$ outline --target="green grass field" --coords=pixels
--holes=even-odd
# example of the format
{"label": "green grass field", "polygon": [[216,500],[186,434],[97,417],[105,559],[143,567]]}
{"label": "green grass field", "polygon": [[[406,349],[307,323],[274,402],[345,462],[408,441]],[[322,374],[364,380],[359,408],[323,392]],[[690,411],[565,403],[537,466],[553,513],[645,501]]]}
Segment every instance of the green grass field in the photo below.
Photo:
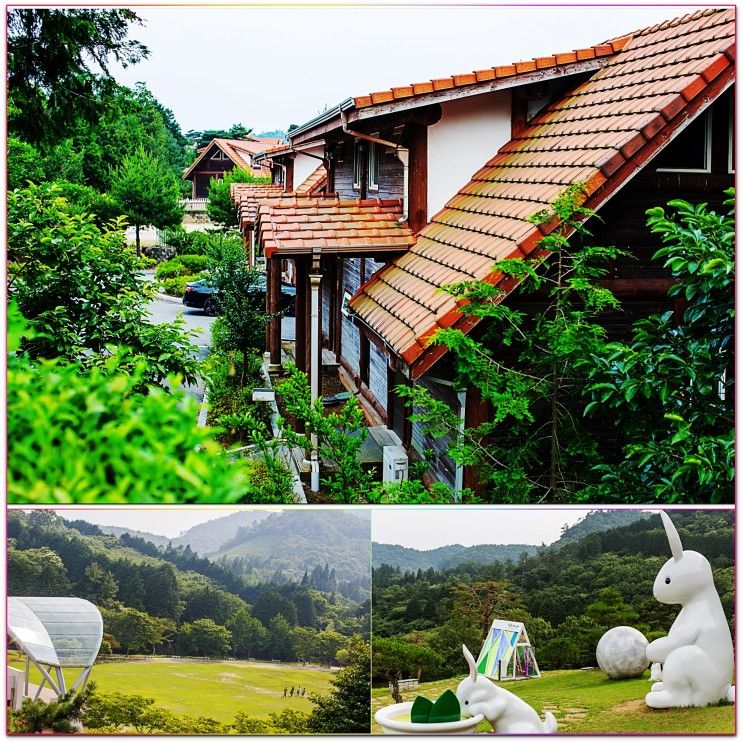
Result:
{"label": "green grass field", "polygon": [[[543,716],[544,710],[550,710],[558,720],[558,733],[573,733],[700,734],[731,734],[735,733],[734,706],[730,704],[698,709],[652,710],[645,705],[644,696],[649,690],[648,672],[640,679],[610,681],[602,671],[559,671],[543,672],[542,678],[506,683],[502,685],[533,706]],[[461,678],[419,684],[418,690],[402,691],[403,701],[412,701],[418,693],[433,701],[447,689],[455,690]],[[374,688],[372,695],[372,712],[394,702],[387,688]],[[484,722],[477,730],[490,731],[490,726]],[[372,733],[381,733],[381,728],[373,722]]]}
{"label": "green grass field", "polygon": [[[225,723],[232,721],[238,712],[244,712],[255,718],[266,719],[270,713],[279,712],[286,708],[307,713],[313,709],[308,695],[332,691],[329,682],[334,674],[329,670],[311,670],[295,664],[232,662],[187,662],[158,660],[147,662],[121,662],[99,663],[94,668],[90,679],[96,683],[97,691],[103,694],[118,692],[154,698],[157,705],[182,714],[210,717]],[[284,686],[306,688],[308,697],[283,698]],[[65,677],[72,682],[78,675],[77,669],[65,669]],[[11,657],[9,664],[21,670],[25,660]],[[41,675],[33,668],[31,682],[40,683]]]}

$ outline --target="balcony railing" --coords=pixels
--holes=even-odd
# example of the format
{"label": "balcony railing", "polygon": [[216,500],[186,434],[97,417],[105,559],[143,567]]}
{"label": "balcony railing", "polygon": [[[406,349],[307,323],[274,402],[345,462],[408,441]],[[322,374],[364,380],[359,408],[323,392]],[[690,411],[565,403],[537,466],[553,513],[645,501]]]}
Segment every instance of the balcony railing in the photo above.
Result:
{"label": "balcony railing", "polygon": [[199,198],[195,199],[183,199],[179,202],[186,212],[201,212],[206,211],[206,198]]}

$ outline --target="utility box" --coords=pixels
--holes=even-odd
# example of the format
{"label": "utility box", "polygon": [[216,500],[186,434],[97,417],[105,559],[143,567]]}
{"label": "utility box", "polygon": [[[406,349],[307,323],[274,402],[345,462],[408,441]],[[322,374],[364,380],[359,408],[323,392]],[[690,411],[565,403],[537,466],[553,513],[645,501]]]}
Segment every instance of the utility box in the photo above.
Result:
{"label": "utility box", "polygon": [[382,448],[383,458],[382,476],[383,482],[398,483],[408,479],[408,456],[403,446],[393,446],[385,446]]}

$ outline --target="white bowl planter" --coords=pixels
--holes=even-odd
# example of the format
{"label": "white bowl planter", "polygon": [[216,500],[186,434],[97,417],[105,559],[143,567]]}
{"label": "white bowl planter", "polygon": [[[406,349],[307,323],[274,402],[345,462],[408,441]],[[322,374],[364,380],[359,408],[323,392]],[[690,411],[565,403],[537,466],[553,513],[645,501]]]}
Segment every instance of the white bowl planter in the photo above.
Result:
{"label": "white bowl planter", "polygon": [[[413,702],[406,702],[387,706],[375,712],[374,720],[382,727],[384,734],[396,735],[415,734],[442,734],[446,735],[457,734],[473,734],[477,726],[484,718],[482,714],[478,714],[472,717],[453,722],[437,723],[413,723],[409,721]],[[396,719],[404,716],[406,719]]]}

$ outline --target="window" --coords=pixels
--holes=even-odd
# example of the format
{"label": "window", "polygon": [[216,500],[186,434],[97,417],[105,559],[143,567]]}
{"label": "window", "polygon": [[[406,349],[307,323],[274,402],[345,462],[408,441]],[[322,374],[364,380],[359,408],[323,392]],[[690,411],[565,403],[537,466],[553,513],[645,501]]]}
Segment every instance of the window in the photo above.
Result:
{"label": "window", "polygon": [[365,143],[362,141],[356,141],[354,147],[354,160],[353,183],[353,189],[360,189],[363,175],[363,161],[365,154]]}
{"label": "window", "polygon": [[711,172],[711,110],[708,110],[685,128],[656,158],[656,168],[658,172]]}
{"label": "window", "polygon": [[218,149],[212,154],[211,159],[216,160],[224,160],[229,159],[222,151]]}
{"label": "window", "polygon": [[379,191],[379,158],[380,148],[377,143],[360,140],[355,142],[354,151],[353,189],[360,190],[364,177],[364,166],[366,166],[366,185],[369,191]]}
{"label": "window", "polygon": [[369,143],[368,173],[367,183],[369,190],[379,190],[379,144],[372,142]]}

